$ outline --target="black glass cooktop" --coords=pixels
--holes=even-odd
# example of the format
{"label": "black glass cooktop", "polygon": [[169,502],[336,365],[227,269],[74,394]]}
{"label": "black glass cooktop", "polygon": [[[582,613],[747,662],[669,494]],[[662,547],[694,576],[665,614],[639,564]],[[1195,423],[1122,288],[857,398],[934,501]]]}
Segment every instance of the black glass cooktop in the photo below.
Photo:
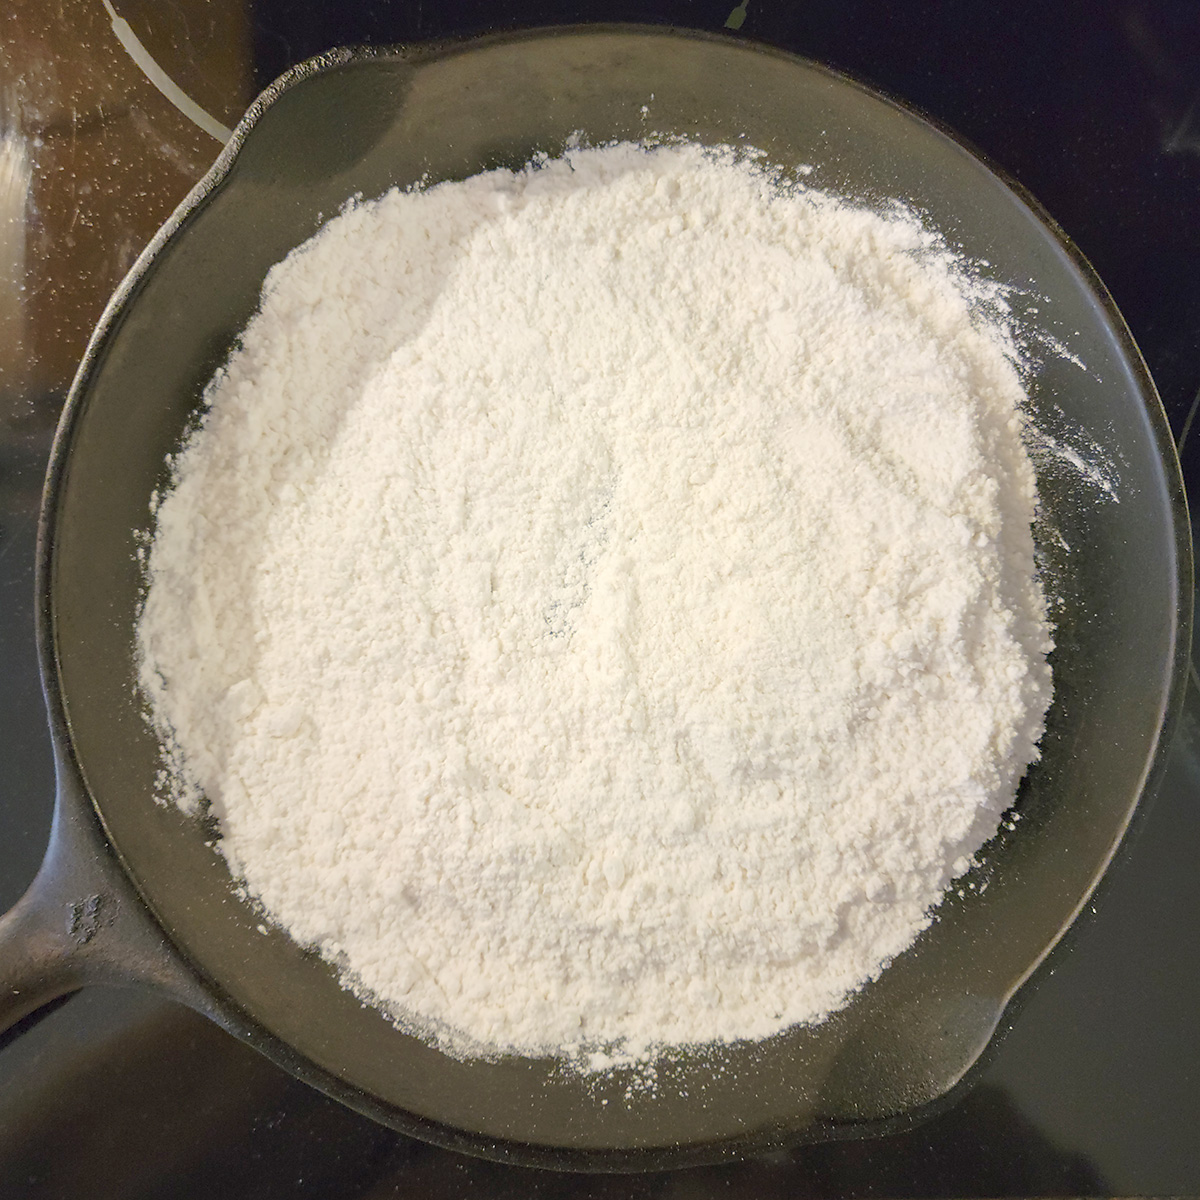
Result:
{"label": "black glass cooktop", "polygon": [[[215,159],[222,138],[260,88],[293,63],[336,44],[405,42],[511,27],[599,20],[663,22],[762,40],[829,63],[914,104],[964,135],[1036,196],[1094,264],[1127,319],[1155,378],[1179,445],[1192,502],[1200,495],[1200,444],[1190,431],[1200,383],[1200,7],[1189,0],[902,4],[878,0],[681,0],[654,4],[396,0],[62,0],[54,5],[19,0],[0,20],[0,748],[0,907],[13,903],[32,877],[47,839],[53,783],[34,652],[32,582],[37,504],[50,441],[72,371],[105,299],[158,225]],[[30,1197],[655,1197],[1200,1195],[1200,714],[1196,672],[1165,780],[1090,908],[1023,997],[977,1086],[954,1106],[903,1135],[784,1151],[742,1163],[637,1177],[575,1177],[478,1161],[401,1138],[313,1092],[196,1015],[151,995],[99,988],[79,994],[0,1043],[0,1195]]]}

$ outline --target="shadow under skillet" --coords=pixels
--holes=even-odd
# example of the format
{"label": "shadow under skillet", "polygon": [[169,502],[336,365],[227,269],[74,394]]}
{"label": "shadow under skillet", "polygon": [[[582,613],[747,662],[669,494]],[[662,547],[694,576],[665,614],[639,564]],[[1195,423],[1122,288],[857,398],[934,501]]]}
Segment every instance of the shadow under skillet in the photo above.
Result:
{"label": "shadow under skillet", "polygon": [[1111,1191],[1087,1158],[1059,1148],[1032,1124],[1003,1089],[984,1083],[950,1110],[898,1136],[804,1147],[726,1165],[641,1175],[589,1176],[510,1166],[468,1157],[406,1138],[355,1114],[296,1080],[198,1015],[152,996],[112,988],[82,992],[9,1049],[7,1086],[0,1096],[0,1194],[8,1196],[137,1200],[169,1196],[176,1200],[263,1200],[307,1195],[329,1200],[417,1196],[434,1200],[473,1197],[549,1200],[553,1198],[732,1198],[901,1196],[1096,1195]]}

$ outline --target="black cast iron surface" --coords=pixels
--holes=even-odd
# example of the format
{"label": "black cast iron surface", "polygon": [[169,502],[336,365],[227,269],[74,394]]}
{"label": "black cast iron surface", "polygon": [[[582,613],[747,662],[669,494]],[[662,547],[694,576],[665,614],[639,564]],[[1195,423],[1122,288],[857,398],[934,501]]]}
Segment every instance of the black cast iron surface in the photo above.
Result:
{"label": "black cast iron surface", "polygon": [[[0,1052],[0,1192],[32,1195],[661,1195],[1194,1193],[1200,1191],[1200,1052],[1194,1032],[1200,967],[1200,890],[1191,867],[1199,840],[1196,704],[1189,707],[1161,794],[1083,926],[1026,1003],[972,1095],[920,1128],[888,1139],[808,1149],[740,1165],[627,1180],[587,1180],[482,1164],[399,1138],[318,1097],[198,1018],[161,1002],[102,990],[80,996]],[[0,756],[0,903],[11,903],[30,877],[43,848],[52,787],[32,639],[32,527],[45,456],[71,364],[101,303],[147,237],[214,157],[218,145],[140,73],[129,54],[129,31],[217,122],[232,123],[256,87],[293,62],[337,42],[399,41],[485,27],[491,8],[437,13],[414,6],[241,6],[197,0],[165,15],[148,5],[116,5],[127,22],[124,45],[100,5],[66,3],[59,15],[27,5],[0,25],[0,120],[29,165],[22,325],[0,362]],[[511,5],[512,22],[656,18],[713,30],[740,21],[745,33],[833,63],[912,101],[967,135],[1036,194],[1097,266],[1146,353],[1177,435],[1183,435],[1200,375],[1200,119],[1195,119],[1196,18],[1188,5],[1065,5],[1050,13],[1018,4],[993,18],[964,3],[918,18],[880,4],[749,6],[663,5],[584,11],[585,5]],[[1182,455],[1189,482],[1197,478],[1189,440]]]}

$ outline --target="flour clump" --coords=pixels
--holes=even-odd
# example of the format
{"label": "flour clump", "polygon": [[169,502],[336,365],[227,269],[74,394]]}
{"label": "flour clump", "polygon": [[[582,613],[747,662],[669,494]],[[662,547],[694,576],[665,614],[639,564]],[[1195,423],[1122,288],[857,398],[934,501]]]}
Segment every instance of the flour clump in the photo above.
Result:
{"label": "flour clump", "polygon": [[995,830],[1036,750],[1051,692],[1049,627],[1034,564],[1035,477],[1022,441],[1024,394],[1001,297],[904,208],[877,212],[780,179],[726,151],[621,144],[351,206],[269,273],[259,311],[207,392],[204,419],[173,461],[171,485],[157,505],[138,632],[142,689],[165,750],[170,795],[187,807],[210,803],[231,869],[279,924],[344,967],[346,983],[452,1053],[593,1053],[759,1037],[828,1015],[915,939],[941,895]]}

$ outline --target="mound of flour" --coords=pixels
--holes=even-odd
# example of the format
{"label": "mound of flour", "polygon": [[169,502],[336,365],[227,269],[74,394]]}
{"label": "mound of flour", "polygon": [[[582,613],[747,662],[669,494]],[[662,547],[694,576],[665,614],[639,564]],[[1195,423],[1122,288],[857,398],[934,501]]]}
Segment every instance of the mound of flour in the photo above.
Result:
{"label": "mound of flour", "polygon": [[729,154],[619,145],[364,203],[343,213],[269,274],[259,312],[207,394],[207,416],[175,460],[173,483],[156,508],[140,629],[141,685],[166,748],[170,794],[187,806],[210,801],[230,867],[284,928],[345,966],[347,983],[455,1053],[642,1047],[762,1036],[828,1014],[914,940],[943,891],[995,829],[1036,749],[1051,691],[1048,626],[1033,559],[1034,476],[1022,442],[1024,397],[998,299],[907,212],[875,213],[771,178]]}

